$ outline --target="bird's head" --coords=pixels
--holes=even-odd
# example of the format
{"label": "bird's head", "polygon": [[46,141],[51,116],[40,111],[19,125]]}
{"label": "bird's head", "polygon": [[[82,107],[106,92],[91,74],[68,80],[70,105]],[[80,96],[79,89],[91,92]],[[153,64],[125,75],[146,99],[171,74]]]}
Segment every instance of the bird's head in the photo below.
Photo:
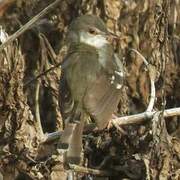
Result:
{"label": "bird's head", "polygon": [[74,20],[70,25],[67,38],[68,43],[83,43],[92,46],[96,48],[100,48],[104,46],[112,43],[112,39],[117,38],[117,36],[109,32],[108,31],[105,24],[104,23],[99,17],[92,15],[83,15]]}

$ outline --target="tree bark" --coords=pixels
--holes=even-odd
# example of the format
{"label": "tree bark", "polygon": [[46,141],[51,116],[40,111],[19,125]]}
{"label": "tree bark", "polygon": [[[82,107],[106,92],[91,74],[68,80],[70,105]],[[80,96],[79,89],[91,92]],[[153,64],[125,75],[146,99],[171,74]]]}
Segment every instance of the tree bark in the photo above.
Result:
{"label": "tree bark", "polygon": [[[0,179],[4,178],[5,180],[18,178],[31,179],[66,179],[70,168],[77,178],[90,176],[94,179],[105,174],[110,179],[126,178],[133,179],[179,179],[179,156],[180,152],[179,131],[179,120],[177,116],[171,117],[172,121],[165,121],[161,113],[153,113],[152,120],[140,125],[126,125],[123,130],[124,134],[119,133],[116,129],[104,130],[100,133],[96,130],[83,136],[84,142],[84,165],[73,169],[74,165],[67,167],[62,164],[65,152],[57,150],[57,138],[44,142],[47,133],[63,130],[63,124],[59,107],[59,82],[61,74],[61,69],[54,66],[61,62],[67,52],[64,42],[68,26],[73,19],[83,14],[94,14],[102,18],[110,31],[119,36],[120,40],[114,44],[114,48],[119,54],[123,62],[126,73],[126,82],[116,114],[120,116],[139,113],[146,110],[150,97],[150,81],[148,73],[142,59],[130,49],[134,49],[141,53],[156,71],[155,84],[156,95],[154,109],[159,112],[169,108],[180,107],[180,82],[179,78],[180,72],[180,11],[180,0],[145,0],[139,1],[131,0],[127,1],[113,0],[76,0],[62,0],[41,18],[30,26],[23,33],[15,34],[17,39],[2,45],[14,33],[50,4],[53,0],[44,1],[38,0],[1,0],[0,5],[0,41],[2,42],[0,56]],[[54,70],[42,74],[50,68]],[[36,77],[42,73],[41,78]]]}

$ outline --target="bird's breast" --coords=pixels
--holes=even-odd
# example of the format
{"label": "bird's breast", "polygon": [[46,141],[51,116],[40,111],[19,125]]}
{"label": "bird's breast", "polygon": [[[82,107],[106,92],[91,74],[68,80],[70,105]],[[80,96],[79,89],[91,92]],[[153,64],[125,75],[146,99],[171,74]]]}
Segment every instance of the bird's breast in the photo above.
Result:
{"label": "bird's breast", "polygon": [[106,69],[107,68],[112,68],[110,67],[112,63],[113,54],[113,50],[111,46],[104,46],[101,48],[97,49],[98,57],[98,61],[102,67]]}

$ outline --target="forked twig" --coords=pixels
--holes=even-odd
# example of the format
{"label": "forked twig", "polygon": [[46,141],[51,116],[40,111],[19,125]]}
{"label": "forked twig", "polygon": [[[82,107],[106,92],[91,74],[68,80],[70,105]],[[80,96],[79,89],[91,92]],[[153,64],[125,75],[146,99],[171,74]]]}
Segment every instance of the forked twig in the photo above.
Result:
{"label": "forked twig", "polygon": [[140,56],[147,67],[148,68],[150,81],[151,87],[150,100],[147,108],[146,111],[152,111],[154,106],[156,96],[155,85],[156,71],[154,66],[150,65],[142,54],[135,49],[131,48],[133,49],[129,49],[131,50]]}

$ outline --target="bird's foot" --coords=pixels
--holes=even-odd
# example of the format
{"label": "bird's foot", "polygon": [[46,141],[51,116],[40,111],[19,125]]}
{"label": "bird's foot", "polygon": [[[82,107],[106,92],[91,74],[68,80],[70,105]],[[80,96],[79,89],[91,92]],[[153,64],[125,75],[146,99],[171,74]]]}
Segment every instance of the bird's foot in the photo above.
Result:
{"label": "bird's foot", "polygon": [[109,129],[113,127],[114,126],[121,134],[126,135],[127,135],[127,132],[121,127],[116,123],[117,122],[113,120],[119,117],[117,117],[117,116],[113,114],[112,117],[112,118],[109,122],[107,128]]}
{"label": "bird's foot", "polygon": [[81,162],[81,157],[66,157],[66,163],[69,164],[74,164],[79,165]]}

